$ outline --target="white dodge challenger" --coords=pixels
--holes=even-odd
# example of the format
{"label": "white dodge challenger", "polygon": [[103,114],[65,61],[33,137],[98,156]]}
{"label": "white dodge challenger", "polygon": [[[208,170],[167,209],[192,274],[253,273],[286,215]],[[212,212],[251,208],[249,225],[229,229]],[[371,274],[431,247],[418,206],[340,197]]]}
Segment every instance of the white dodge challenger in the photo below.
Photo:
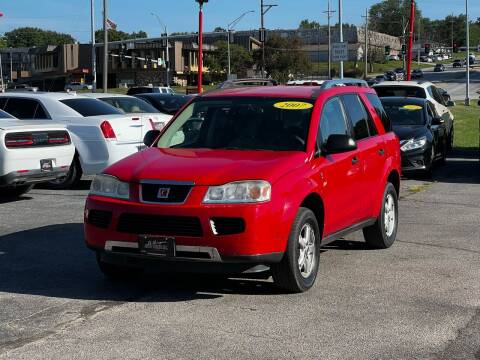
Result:
{"label": "white dodge challenger", "polygon": [[40,122],[30,122],[19,120],[0,109],[0,197],[17,197],[27,192],[37,183],[52,181],[67,176],[75,151],[68,130],[61,124]]}

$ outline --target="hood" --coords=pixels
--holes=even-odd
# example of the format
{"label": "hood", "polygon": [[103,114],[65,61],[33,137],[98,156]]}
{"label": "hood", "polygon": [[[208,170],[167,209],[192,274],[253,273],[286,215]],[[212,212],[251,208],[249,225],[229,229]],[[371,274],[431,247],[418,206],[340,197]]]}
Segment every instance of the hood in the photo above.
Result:
{"label": "hood", "polygon": [[424,126],[395,126],[394,124],[393,129],[394,133],[397,135],[400,140],[408,140],[408,139],[421,137],[427,135],[427,128]]}
{"label": "hood", "polygon": [[307,159],[307,154],[303,152],[253,151],[223,150],[195,149],[168,149],[150,148],[121,160],[108,168],[103,172],[117,177],[123,181],[136,182],[147,179],[151,180],[192,181],[197,185],[221,185],[229,182],[243,180],[255,180],[259,179],[268,181],[272,184],[282,176],[305,163]]}

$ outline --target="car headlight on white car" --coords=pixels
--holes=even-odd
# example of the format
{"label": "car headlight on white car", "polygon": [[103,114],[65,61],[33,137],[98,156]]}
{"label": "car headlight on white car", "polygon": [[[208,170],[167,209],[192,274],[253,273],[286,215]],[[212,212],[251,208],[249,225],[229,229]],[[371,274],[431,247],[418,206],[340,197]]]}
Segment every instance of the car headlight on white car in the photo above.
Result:
{"label": "car headlight on white car", "polygon": [[421,148],[426,144],[427,140],[425,136],[422,136],[424,137],[410,139],[404,143],[402,145],[400,149],[402,150],[400,151],[407,151],[414,150],[420,148]]}
{"label": "car headlight on white car", "polygon": [[90,190],[90,195],[96,195],[114,198],[123,199],[129,199],[130,192],[129,183],[123,182],[111,175],[102,174],[96,176],[92,182]]}
{"label": "car headlight on white car", "polygon": [[269,182],[261,180],[254,180],[250,181],[238,181],[219,186],[210,186],[203,200],[204,203],[220,204],[237,203],[256,203],[269,201],[271,197],[271,186]]}

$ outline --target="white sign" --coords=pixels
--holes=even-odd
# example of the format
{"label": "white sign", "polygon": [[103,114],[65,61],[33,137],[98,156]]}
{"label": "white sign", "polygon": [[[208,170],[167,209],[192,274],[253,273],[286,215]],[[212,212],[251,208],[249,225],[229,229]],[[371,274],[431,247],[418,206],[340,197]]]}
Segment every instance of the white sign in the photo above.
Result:
{"label": "white sign", "polygon": [[333,43],[332,46],[332,61],[336,62],[343,61],[347,61],[348,59],[348,46],[347,42],[344,42],[340,43]]}

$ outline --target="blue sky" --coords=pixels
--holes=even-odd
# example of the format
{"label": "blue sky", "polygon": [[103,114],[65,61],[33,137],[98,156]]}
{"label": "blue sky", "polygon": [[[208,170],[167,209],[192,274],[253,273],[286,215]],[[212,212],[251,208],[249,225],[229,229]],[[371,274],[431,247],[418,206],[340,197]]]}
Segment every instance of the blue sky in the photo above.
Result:
{"label": "blue sky", "polygon": [[[90,34],[90,0],[0,0],[0,11],[4,13],[4,17],[0,19],[0,33],[22,26],[34,26],[57,31],[70,33],[81,42],[88,42]],[[197,4],[192,0],[109,0],[109,17],[117,23],[120,30],[131,32],[143,29],[152,37],[160,33],[158,22],[150,13],[155,11],[168,27],[169,32],[190,31],[197,29]],[[305,18],[325,23],[326,18],[322,11],[326,10],[328,0],[267,0],[264,2],[278,4],[278,8],[273,8],[266,16],[266,26],[272,28],[296,28],[301,20]],[[245,11],[255,10],[255,14],[249,14],[237,25],[237,30],[259,28],[259,0],[211,0],[205,6],[205,31],[213,30],[217,26],[224,26]],[[441,18],[450,13],[457,14],[465,12],[465,0],[416,0],[424,15],[433,18]],[[343,0],[344,22],[360,24],[366,8],[379,0]],[[480,18],[480,0],[470,0],[470,19]],[[95,0],[96,5],[97,27],[101,26],[101,10],[102,0]],[[337,10],[337,0],[331,0],[333,10]]]}

